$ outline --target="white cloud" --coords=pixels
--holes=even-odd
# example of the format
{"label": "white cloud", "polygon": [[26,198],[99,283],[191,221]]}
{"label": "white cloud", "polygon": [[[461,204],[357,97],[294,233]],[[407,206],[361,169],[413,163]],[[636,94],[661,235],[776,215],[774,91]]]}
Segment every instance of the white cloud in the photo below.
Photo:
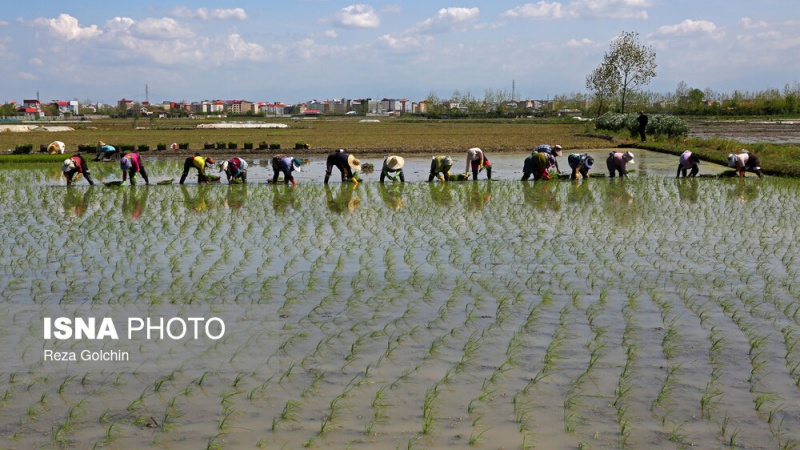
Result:
{"label": "white cloud", "polygon": [[433,40],[430,36],[413,34],[397,35],[392,35],[388,34],[380,37],[379,42],[394,50],[401,52],[420,48]]}
{"label": "white cloud", "polygon": [[574,0],[565,5],[559,2],[551,2],[541,1],[534,3],[528,3],[508,10],[501,14],[501,17],[509,18],[528,19],[625,19],[647,20],[648,16],[646,8],[653,6],[653,0]]}
{"label": "white cloud", "polygon": [[40,79],[37,76],[28,72],[18,72],[17,77],[21,79],[34,81]]}
{"label": "white cloud", "polygon": [[172,39],[191,38],[195,34],[189,29],[181,25],[172,18],[148,18],[139,22],[135,22],[131,28],[131,31],[138,36],[147,39],[160,39],[165,40]]}
{"label": "white cloud", "polygon": [[199,8],[195,10],[184,7],[178,7],[172,10],[171,15],[182,18],[205,20],[234,20],[243,21],[249,18],[243,8],[221,9],[215,9],[209,10],[206,8]]}
{"label": "white cloud", "polygon": [[579,40],[574,39],[570,39],[567,43],[566,45],[569,47],[578,48],[589,47],[597,45],[595,42],[590,40],[591,39],[584,38]]}
{"label": "white cloud", "polygon": [[701,34],[707,35],[718,41],[724,37],[724,32],[718,29],[716,25],[712,22],[704,20],[694,21],[696,20],[687,19],[678,24],[662,26],[658,28],[658,34],[666,36],[691,36]]}
{"label": "white cloud", "polygon": [[41,18],[37,18],[31,22],[31,26],[39,26],[46,27],[50,32],[58,37],[68,41],[90,39],[100,36],[103,32],[95,25],[87,27],[81,27],[78,22],[78,19],[68,14],[61,14],[56,18],[51,19]]}
{"label": "white cloud", "polygon": [[541,18],[558,19],[563,17],[565,13],[562,8],[562,4],[557,2],[547,2],[541,1],[537,3],[530,3],[513,8],[504,12],[501,16],[509,18],[523,18],[521,19]]}
{"label": "white cloud", "polygon": [[340,27],[349,28],[376,28],[380,26],[380,19],[372,7],[364,4],[357,4],[344,7],[334,15],[333,23]]}
{"label": "white cloud", "polygon": [[458,31],[465,31],[470,23],[473,23],[479,17],[479,8],[475,7],[471,8],[453,7],[443,8],[438,11],[437,15],[418,24],[415,28],[415,32],[435,32]]}
{"label": "white cloud", "polygon": [[746,29],[765,28],[768,26],[766,22],[762,21],[754,21],[748,17],[743,17],[745,18],[740,19],[739,24]]}
{"label": "white cloud", "polygon": [[42,66],[44,65],[43,61],[39,58],[35,57],[28,59],[28,64],[34,66]]}

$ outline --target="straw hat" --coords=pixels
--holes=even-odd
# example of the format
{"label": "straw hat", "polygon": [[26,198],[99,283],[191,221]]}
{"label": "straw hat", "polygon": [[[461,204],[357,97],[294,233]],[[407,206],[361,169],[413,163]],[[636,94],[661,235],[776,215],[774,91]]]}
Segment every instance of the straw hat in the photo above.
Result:
{"label": "straw hat", "polygon": [[558,145],[556,145],[552,147],[552,154],[555,156],[561,156],[562,154],[562,146]]}
{"label": "straw hat", "polygon": [[401,169],[404,165],[404,160],[402,157],[396,156],[389,156],[386,162],[388,169],[393,171]]}
{"label": "straw hat", "polygon": [[229,164],[229,162],[227,161],[225,161],[220,164],[220,172],[227,172]]}
{"label": "straw hat", "polygon": [[584,165],[587,169],[591,169],[593,167],[594,163],[594,158],[590,156],[586,156],[584,160]]}
{"label": "straw hat", "polygon": [[360,160],[356,159],[352,154],[348,156],[348,164],[352,170],[357,171],[361,171],[361,165]]}

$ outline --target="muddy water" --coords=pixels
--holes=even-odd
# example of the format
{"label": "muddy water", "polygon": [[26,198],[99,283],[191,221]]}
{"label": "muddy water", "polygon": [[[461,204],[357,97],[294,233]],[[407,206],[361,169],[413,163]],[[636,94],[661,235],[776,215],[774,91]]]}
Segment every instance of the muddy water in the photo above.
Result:
{"label": "muddy water", "polygon": [[[2,376],[1,447],[18,448],[66,444],[82,449],[96,444],[114,448],[303,448],[448,448],[593,447],[738,446],[752,448],[791,446],[800,440],[800,370],[797,241],[798,185],[792,180],[766,178],[673,180],[675,158],[636,152],[637,175],[627,180],[595,178],[584,181],[518,182],[514,158],[492,158],[499,178],[489,183],[434,183],[322,185],[313,162],[296,188],[255,183],[244,186],[61,187],[49,171],[0,170],[1,240],[7,263],[0,267]],[[85,339],[44,337],[44,317],[109,318],[119,335]],[[127,360],[62,362],[44,359],[44,350],[63,352],[127,353]],[[167,334],[130,332],[130,319],[173,321]],[[212,326],[180,337],[180,324],[194,318]],[[426,176],[425,160],[408,159],[408,178]],[[172,167],[152,165],[154,178],[169,177]]]}

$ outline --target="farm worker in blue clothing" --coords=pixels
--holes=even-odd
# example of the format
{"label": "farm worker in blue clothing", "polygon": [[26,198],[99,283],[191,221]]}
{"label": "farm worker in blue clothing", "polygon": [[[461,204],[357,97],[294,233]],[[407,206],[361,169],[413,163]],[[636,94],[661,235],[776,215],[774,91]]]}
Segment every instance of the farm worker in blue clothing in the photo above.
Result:
{"label": "farm worker in blue clothing", "polygon": [[610,152],[606,162],[608,171],[611,178],[615,177],[615,173],[618,172],[620,177],[626,176],[627,178],[628,172],[625,165],[628,163],[634,164],[634,156],[632,152],[629,151],[625,152]]}
{"label": "farm worker in blue clothing", "polygon": [[578,172],[584,178],[589,178],[588,172],[593,167],[594,159],[587,154],[573,153],[568,156],[568,163],[571,169],[571,173],[570,178],[576,180],[578,179]]}
{"label": "farm worker in blue clothing", "polygon": [[558,167],[557,157],[562,156],[562,146],[558,145],[551,146],[547,144],[541,144],[535,148],[535,151],[538,152],[549,154],[554,157],[553,158],[554,163],[550,164],[554,166],[559,174],[561,173],[559,166]]}
{"label": "farm worker in blue clothing", "polygon": [[248,163],[240,157],[235,157],[227,161],[225,161],[220,164],[220,171],[225,172],[228,183],[230,184],[232,180],[241,179],[242,183],[246,183]]}
{"label": "farm worker in blue clothing", "polygon": [[534,180],[550,180],[551,178],[549,172],[550,167],[556,164],[555,158],[551,153],[538,151],[534,149],[531,155],[524,160],[522,181],[528,180],[532,173]]}
{"label": "farm worker in blue clothing", "polygon": [[131,185],[135,185],[135,177],[137,173],[141,173],[146,183],[149,184],[149,180],[146,172],[140,157],[137,153],[129,153],[122,156],[120,160],[120,167],[122,171],[122,180],[124,184],[129,175]]}
{"label": "farm worker in blue clothing", "polygon": [[735,169],[738,173],[740,177],[744,177],[746,171],[750,171],[756,173],[760,178],[762,175],[759,158],[745,149],[742,149],[742,153],[737,155],[731,154],[728,155],[728,166]]}
{"label": "farm worker in blue clothing", "polygon": [[698,164],[700,160],[698,155],[692,152],[687,150],[680,155],[679,160],[679,164],[676,176],[676,178],[680,178],[681,174],[682,174],[684,178],[687,177],[687,170],[692,169],[688,176],[694,177],[698,174],[699,170]]}
{"label": "farm worker in blue clothing", "polygon": [[344,149],[340,149],[328,155],[326,163],[326,170],[324,179],[324,183],[327,184],[331,175],[333,167],[337,167],[341,174],[342,182],[351,181],[357,185],[358,181],[354,172],[361,170],[361,165],[359,160],[352,155],[345,152]]}
{"label": "farm worker in blue clothing", "polygon": [[89,184],[94,185],[88,166],[84,158],[80,155],[74,155],[67,159],[62,164],[62,170],[67,181],[67,186],[72,185],[73,177],[77,174],[83,174]]}
{"label": "farm worker in blue clothing", "polygon": [[404,163],[404,158],[397,156],[388,156],[384,158],[381,174],[379,182],[383,183],[385,178],[388,178],[394,182],[395,177],[399,177],[400,181],[405,182],[403,169]]}
{"label": "farm worker in blue clothing", "polygon": [[98,147],[95,159],[95,161],[102,159],[107,159],[117,152],[115,147],[104,143],[101,141],[98,143]]}
{"label": "farm worker in blue clothing", "polygon": [[276,155],[272,160],[272,166],[274,174],[272,181],[273,185],[277,183],[280,173],[283,173],[284,177],[284,183],[289,184],[290,183],[296,187],[297,183],[292,174],[293,171],[302,172],[301,167],[302,163],[300,159],[281,154],[282,155]]}
{"label": "farm worker in blue clothing", "polygon": [[441,181],[444,182],[450,178],[450,170],[453,164],[453,159],[449,156],[434,156],[432,159],[428,182],[432,182],[435,177]]}
{"label": "farm worker in blue clothing", "polygon": [[197,169],[198,175],[198,184],[204,182],[208,185],[208,181],[205,170],[207,166],[213,166],[214,162],[215,162],[213,158],[200,156],[199,154],[195,154],[194,156],[186,158],[182,175],[178,184],[183,184],[190,170],[193,168]]}
{"label": "farm worker in blue clothing", "polygon": [[471,169],[473,177],[473,181],[477,180],[479,171],[486,169],[487,175],[487,179],[491,181],[491,174],[492,168],[491,163],[480,148],[474,147],[476,148],[470,148],[467,152],[465,176],[468,177]]}

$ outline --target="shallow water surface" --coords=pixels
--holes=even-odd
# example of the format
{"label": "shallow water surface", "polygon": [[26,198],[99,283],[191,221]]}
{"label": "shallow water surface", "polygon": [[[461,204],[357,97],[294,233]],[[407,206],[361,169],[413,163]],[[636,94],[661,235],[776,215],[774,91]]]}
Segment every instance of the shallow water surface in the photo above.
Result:
{"label": "shallow water surface", "polygon": [[[3,317],[0,340],[4,363],[0,380],[2,445],[5,449],[53,446],[132,448],[412,448],[697,447],[790,448],[800,443],[800,306],[798,302],[798,184],[787,179],[672,179],[676,158],[637,153],[637,175],[628,179],[593,178],[582,181],[519,182],[520,158],[488,155],[497,168],[498,180],[447,184],[418,182],[427,176],[424,158],[407,160],[410,183],[377,184],[372,173],[364,184],[323,184],[316,163],[300,174],[300,186],[265,185],[266,171],[247,185],[87,187],[83,181],[67,190],[51,170],[0,170],[1,240],[7,263],[0,268]],[[61,339],[45,336],[45,318],[109,318],[120,335]],[[45,350],[103,355],[128,355],[126,360],[61,362],[46,359]],[[174,166],[153,164],[153,178],[170,177]],[[135,319],[151,320],[151,333],[130,330]],[[161,336],[158,321],[172,323]]]}

